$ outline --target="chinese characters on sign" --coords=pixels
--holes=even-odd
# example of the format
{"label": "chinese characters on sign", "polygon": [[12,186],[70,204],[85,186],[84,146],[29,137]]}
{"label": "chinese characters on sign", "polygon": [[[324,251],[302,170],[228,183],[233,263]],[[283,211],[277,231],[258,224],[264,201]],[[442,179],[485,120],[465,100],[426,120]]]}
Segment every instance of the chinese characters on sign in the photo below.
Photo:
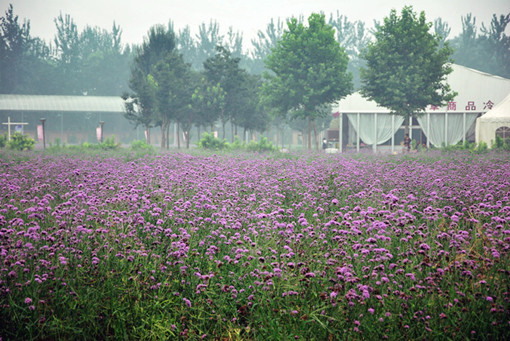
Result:
{"label": "chinese characters on sign", "polygon": [[466,111],[475,110],[476,110],[476,105],[475,107],[474,101],[468,101],[468,105],[465,108]]}
{"label": "chinese characters on sign", "polygon": [[489,101],[485,102],[484,105],[484,109],[492,110],[491,109],[493,108],[494,104],[490,99]]}
{"label": "chinese characters on sign", "polygon": [[[465,107],[465,111],[476,111],[476,106],[475,101],[468,101],[466,106]],[[447,103],[447,111],[457,111],[457,102],[455,101],[451,101]],[[483,110],[489,110],[493,108],[494,104],[491,100],[487,100],[489,101],[483,103],[484,105]],[[430,110],[433,111],[439,110],[439,107],[435,105],[430,105]]]}

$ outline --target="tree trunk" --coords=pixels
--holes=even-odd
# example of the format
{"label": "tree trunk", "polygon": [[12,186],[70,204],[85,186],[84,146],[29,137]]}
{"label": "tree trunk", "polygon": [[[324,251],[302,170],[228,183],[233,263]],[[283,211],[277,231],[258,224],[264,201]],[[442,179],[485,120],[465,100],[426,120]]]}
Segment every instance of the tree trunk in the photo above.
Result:
{"label": "tree trunk", "polygon": [[165,123],[162,123],[161,126],[161,149],[164,149],[166,144],[165,143],[165,136],[166,128]]}
{"label": "tree trunk", "polygon": [[309,116],[308,119],[308,150],[311,150],[311,120]]}
{"label": "tree trunk", "polygon": [[178,121],[177,123],[177,144],[179,150],[180,148],[180,125]]}
{"label": "tree trunk", "polygon": [[166,130],[166,149],[169,150],[169,138],[170,126],[170,122],[168,122]]}
{"label": "tree trunk", "polygon": [[314,136],[314,141],[316,148],[316,149],[318,152],[319,148],[317,137],[317,133],[315,121],[313,122]]}
{"label": "tree trunk", "polygon": [[150,145],[151,144],[150,133],[150,129],[148,125],[144,127],[146,128],[145,129],[144,134],[146,139],[146,143]]}

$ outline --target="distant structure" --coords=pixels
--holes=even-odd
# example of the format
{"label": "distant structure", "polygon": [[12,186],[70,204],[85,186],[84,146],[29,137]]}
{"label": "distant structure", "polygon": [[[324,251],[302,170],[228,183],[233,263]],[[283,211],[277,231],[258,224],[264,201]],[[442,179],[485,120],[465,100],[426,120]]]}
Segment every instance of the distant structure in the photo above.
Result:
{"label": "distant structure", "polygon": [[[448,75],[447,80],[453,90],[458,93],[456,98],[443,107],[430,106],[426,108],[424,115],[417,118],[413,118],[410,127],[410,137],[420,144],[428,147],[432,146],[453,145],[461,141],[475,141],[475,134],[476,118],[481,117],[504,99],[510,92],[510,80],[454,64],[452,73]],[[403,116],[390,115],[390,110],[364,98],[357,92],[348,96],[335,104],[332,109],[334,117],[339,117],[339,128],[327,131],[328,138],[333,139],[341,152],[350,149],[371,148],[375,152],[380,148],[395,150],[395,145],[400,145],[404,138]]]}
{"label": "distant structure", "polygon": [[[61,143],[72,144],[80,144],[84,142],[97,143],[96,127],[100,126],[100,122],[104,122],[104,137],[115,136],[116,141],[128,143],[137,138],[136,131],[128,120],[124,118],[124,101],[121,97],[99,96],[58,96],[36,95],[14,95],[0,94],[0,118],[1,122],[7,122],[8,118],[13,121],[29,123],[22,127],[17,127],[16,130],[20,130],[37,140],[37,125],[41,123],[41,118],[45,118],[46,141],[52,143],[58,139]],[[6,126],[1,129],[7,131]]]}

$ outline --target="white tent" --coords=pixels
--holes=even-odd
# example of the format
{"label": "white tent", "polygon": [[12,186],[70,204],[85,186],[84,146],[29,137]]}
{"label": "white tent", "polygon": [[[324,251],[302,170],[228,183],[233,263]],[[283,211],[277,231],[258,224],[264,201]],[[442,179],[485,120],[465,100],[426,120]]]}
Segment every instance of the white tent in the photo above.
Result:
{"label": "white tent", "polygon": [[[447,76],[447,82],[458,94],[453,100],[443,107],[428,106],[424,114],[418,118],[418,124],[415,128],[421,129],[427,138],[427,145],[432,144],[439,147],[443,144],[450,145],[465,139],[467,132],[474,123],[477,117],[491,109],[505,98],[510,91],[510,80],[458,65],[452,64],[453,72]],[[375,152],[377,145],[385,143],[391,138],[393,147],[395,134],[401,127],[403,120],[401,116],[391,115],[389,109],[378,106],[374,101],[369,101],[356,92],[339,101],[333,108],[333,112],[337,112],[341,115],[346,114],[352,130],[356,137],[357,147],[359,151],[359,140],[372,146]],[[342,135],[342,127],[340,127],[340,135]],[[339,123],[342,125],[342,118]]]}
{"label": "white tent", "polygon": [[490,146],[495,141],[497,132],[506,137],[510,130],[510,94],[508,94],[505,99],[500,102],[484,115],[478,118],[476,122],[476,143],[485,142]]}

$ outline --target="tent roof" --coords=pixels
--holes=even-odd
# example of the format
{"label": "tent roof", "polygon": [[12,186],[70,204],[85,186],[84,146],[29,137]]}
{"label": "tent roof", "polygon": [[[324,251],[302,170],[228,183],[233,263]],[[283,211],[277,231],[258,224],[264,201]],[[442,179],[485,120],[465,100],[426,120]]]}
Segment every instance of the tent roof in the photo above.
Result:
{"label": "tent roof", "polygon": [[30,95],[12,95],[0,94],[0,111],[59,111],[82,112],[114,112],[121,113],[125,112],[124,101],[121,97],[105,96],[64,96]]}
{"label": "tent roof", "polygon": [[[503,100],[510,91],[510,80],[459,65],[452,64],[453,72],[448,75],[447,82],[458,94],[453,101],[455,104],[455,109],[443,107],[432,110],[430,106],[424,111],[431,113],[444,112],[486,112],[494,105]],[[356,92],[337,102],[333,110],[343,113],[390,113],[389,109],[383,107],[379,107],[374,101],[369,101]],[[472,105],[467,106],[469,102],[473,102],[474,110]]]}
{"label": "tent roof", "polygon": [[479,119],[481,123],[482,122],[510,122],[510,92],[505,98]]}

